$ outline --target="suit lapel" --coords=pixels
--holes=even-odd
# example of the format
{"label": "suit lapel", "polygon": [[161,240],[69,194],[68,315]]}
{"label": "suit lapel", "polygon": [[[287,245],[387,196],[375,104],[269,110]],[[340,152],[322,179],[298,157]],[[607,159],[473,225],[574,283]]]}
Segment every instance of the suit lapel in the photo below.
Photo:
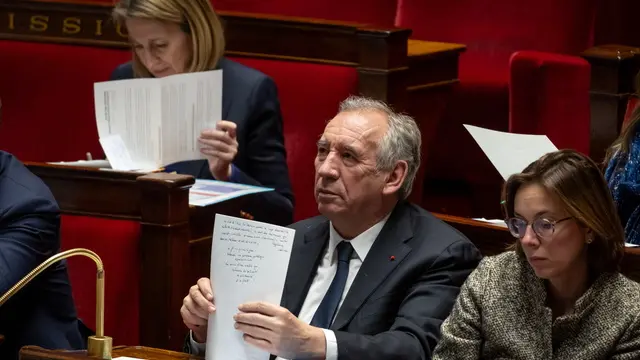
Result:
{"label": "suit lapel", "polygon": [[404,243],[413,237],[411,222],[407,205],[400,203],[395,209],[375,241],[353,282],[331,328],[335,330],[339,330],[348,324],[366,300],[373,292],[402,261],[406,255],[410,253],[411,248]]}
{"label": "suit lapel", "polygon": [[315,274],[325,246],[329,238],[329,223],[327,219],[319,224],[313,225],[311,229],[306,233],[301,241],[297,241],[294,245],[290,259],[289,269],[285,284],[285,289],[283,293],[282,306],[288,309],[295,315],[298,316],[303,303]]}

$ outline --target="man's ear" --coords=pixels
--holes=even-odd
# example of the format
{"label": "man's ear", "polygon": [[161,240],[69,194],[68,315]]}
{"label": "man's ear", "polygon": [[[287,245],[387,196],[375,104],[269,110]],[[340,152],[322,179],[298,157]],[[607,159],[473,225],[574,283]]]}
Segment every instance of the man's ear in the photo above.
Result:
{"label": "man's ear", "polygon": [[408,174],[408,165],[406,161],[402,160],[397,162],[393,170],[388,174],[383,190],[383,194],[390,195],[399,191],[403,184]]}

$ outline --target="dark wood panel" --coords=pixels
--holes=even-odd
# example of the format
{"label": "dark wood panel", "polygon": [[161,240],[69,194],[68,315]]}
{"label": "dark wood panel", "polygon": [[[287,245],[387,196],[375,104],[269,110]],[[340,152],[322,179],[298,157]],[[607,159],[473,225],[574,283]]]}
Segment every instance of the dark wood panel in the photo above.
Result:
{"label": "dark wood panel", "polygon": [[590,92],[591,114],[591,157],[597,161],[603,160],[607,149],[618,136],[624,117],[628,100],[635,92],[635,80],[640,68],[640,49],[638,48],[615,44],[598,46],[587,50],[582,55],[591,65],[591,87]]}
{"label": "dark wood panel", "polygon": [[126,32],[111,21],[110,16],[111,7],[96,5],[36,2],[26,1],[0,2],[0,38],[35,41],[94,45],[123,48],[128,47],[126,40]]}
{"label": "dark wood panel", "polygon": [[[47,184],[59,204],[63,213],[69,214],[132,219],[141,220],[141,188],[138,180],[144,180],[144,188],[150,191],[161,189],[167,191],[190,186],[194,181],[192,177],[183,175],[161,173],[145,175],[133,172],[119,172],[77,167],[32,163],[26,163],[27,167]],[[149,206],[156,211],[163,208],[155,201]],[[157,197],[151,196],[152,199],[161,199]],[[165,219],[160,219],[161,223]]]}
{"label": "dark wood panel", "polygon": [[499,254],[505,251],[515,243],[515,238],[508,232],[506,228],[496,225],[467,218],[443,214],[434,214],[439,218],[455,228],[472,241],[485,256],[490,256]]}
{"label": "dark wood panel", "polygon": [[[410,33],[408,29],[360,28],[358,24],[266,15],[229,12],[218,12],[224,21],[228,55],[273,58],[282,58],[287,60],[312,61],[350,66],[354,66],[360,63],[368,67],[379,68],[389,68],[394,66],[393,61],[401,57],[406,58],[406,41]],[[0,38],[22,40],[112,47],[125,49],[129,48],[126,31],[111,20],[111,6],[97,4],[28,1],[0,2]],[[384,49],[362,55],[358,34],[365,38],[373,39],[384,46],[389,38],[393,42],[404,39],[404,54],[400,48],[386,56]]]}
{"label": "dark wood panel", "polygon": [[434,42],[413,40],[409,40],[408,45],[408,61],[410,70],[408,86],[408,91],[419,91],[424,89],[442,86],[446,87],[459,82],[459,74],[458,61],[461,54],[466,50],[466,46],[458,44]]}

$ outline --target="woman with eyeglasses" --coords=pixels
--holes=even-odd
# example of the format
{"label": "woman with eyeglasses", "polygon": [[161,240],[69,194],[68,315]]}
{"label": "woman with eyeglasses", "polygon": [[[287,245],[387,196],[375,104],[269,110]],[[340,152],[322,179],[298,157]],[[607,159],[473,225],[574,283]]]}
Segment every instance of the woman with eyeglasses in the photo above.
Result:
{"label": "woman with eyeglasses", "polygon": [[441,340],[435,350],[433,359],[523,359],[589,360],[604,359],[640,359],[640,285],[620,274],[619,267],[624,251],[624,236],[611,195],[597,165],[584,155],[571,150],[562,150],[545,155],[527,167],[522,173],[511,176],[504,185],[502,197],[509,230],[517,240],[512,251],[484,259],[464,284],[452,312],[443,324]]}

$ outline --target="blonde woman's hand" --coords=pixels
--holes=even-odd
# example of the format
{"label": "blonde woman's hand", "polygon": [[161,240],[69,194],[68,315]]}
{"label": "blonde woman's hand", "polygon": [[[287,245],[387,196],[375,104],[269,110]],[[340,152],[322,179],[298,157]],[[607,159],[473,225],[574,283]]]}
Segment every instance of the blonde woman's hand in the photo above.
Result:
{"label": "blonde woman's hand", "polygon": [[216,125],[216,129],[207,129],[202,131],[199,140],[201,147],[201,153],[205,155],[209,164],[209,169],[214,178],[221,181],[228,181],[232,170],[231,164],[238,152],[238,144],[236,136],[236,123],[224,120],[220,120]]}

